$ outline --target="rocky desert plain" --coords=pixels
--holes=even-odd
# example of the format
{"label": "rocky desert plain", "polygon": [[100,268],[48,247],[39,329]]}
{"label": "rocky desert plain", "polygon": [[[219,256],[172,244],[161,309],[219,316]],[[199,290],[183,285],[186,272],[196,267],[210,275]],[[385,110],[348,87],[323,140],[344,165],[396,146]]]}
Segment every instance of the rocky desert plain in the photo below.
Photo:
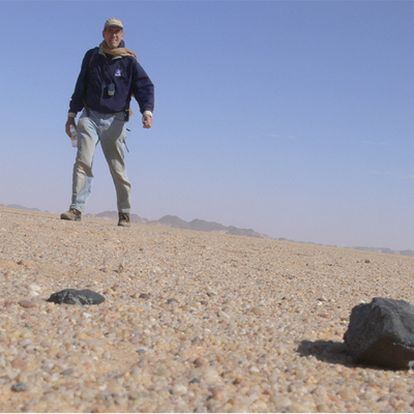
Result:
{"label": "rocky desert plain", "polygon": [[[343,340],[352,307],[378,296],[414,301],[414,258],[395,255],[268,239],[183,230],[156,225],[134,223],[130,228],[119,228],[113,220],[86,217],[80,222],[61,221],[58,215],[0,207],[0,407],[2,412],[369,412],[410,412],[414,410],[414,372],[394,371],[355,365],[347,353]],[[91,289],[107,298],[102,304],[87,306],[55,304],[45,301],[51,294],[64,288]]]}

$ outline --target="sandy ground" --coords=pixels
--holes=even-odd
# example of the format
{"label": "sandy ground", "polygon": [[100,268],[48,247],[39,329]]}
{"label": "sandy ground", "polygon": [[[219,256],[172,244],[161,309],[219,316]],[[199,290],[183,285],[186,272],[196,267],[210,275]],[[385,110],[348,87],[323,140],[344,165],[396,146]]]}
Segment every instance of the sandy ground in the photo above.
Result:
{"label": "sandy ground", "polygon": [[[414,301],[414,258],[337,248],[175,229],[153,225],[134,224],[129,228],[118,228],[112,220],[86,218],[80,223],[66,222],[51,214],[0,208],[0,411],[73,411],[151,412],[330,411],[414,411],[414,378],[412,372],[397,372],[354,366],[347,353],[342,340],[352,307],[377,295]],[[45,301],[51,293],[66,288],[89,288],[106,296],[104,304],[93,306],[57,305]]]}

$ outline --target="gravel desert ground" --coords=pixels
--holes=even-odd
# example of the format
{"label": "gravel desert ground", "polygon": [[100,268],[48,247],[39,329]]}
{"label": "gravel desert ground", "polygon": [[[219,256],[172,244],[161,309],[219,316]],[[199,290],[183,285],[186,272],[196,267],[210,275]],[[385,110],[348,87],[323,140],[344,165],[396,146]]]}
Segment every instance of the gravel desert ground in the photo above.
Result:
{"label": "gravel desert ground", "polygon": [[[129,228],[118,228],[113,220],[89,218],[77,223],[62,221],[55,215],[0,207],[0,308],[0,407],[3,412],[41,411],[102,412],[241,412],[297,412],[414,411],[414,374],[410,371],[390,371],[353,365],[342,343],[352,307],[379,295],[414,302],[414,258],[340,248],[176,229],[155,225],[134,224]],[[89,288],[105,296],[106,302],[95,306],[59,305],[45,301],[51,294],[65,288]]]}

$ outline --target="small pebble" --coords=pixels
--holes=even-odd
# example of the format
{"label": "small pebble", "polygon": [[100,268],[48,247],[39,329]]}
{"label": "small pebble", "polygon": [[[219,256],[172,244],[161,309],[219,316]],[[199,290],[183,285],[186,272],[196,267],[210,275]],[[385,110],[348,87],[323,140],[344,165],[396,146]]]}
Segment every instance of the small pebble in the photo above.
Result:
{"label": "small pebble", "polygon": [[20,369],[22,370],[26,368],[27,367],[27,363],[21,358],[16,358],[11,362],[11,366],[14,368]]}
{"label": "small pebble", "polygon": [[34,283],[33,283],[29,285],[29,289],[33,291],[41,291],[41,287],[38,285]]}
{"label": "small pebble", "polygon": [[173,387],[173,393],[178,395],[182,395],[187,393],[187,387],[181,384],[178,384]]}
{"label": "small pebble", "polygon": [[201,357],[197,357],[193,362],[193,363],[195,367],[200,367],[205,366],[209,363],[208,362],[205,358]]}
{"label": "small pebble", "polygon": [[20,306],[22,306],[24,308],[33,308],[37,306],[37,303],[31,300],[29,300],[23,299],[25,300],[21,300],[18,302]]}
{"label": "small pebble", "polygon": [[141,293],[139,296],[140,299],[148,299],[150,298],[150,294],[148,293]]}
{"label": "small pebble", "polygon": [[11,390],[14,392],[22,392],[27,390],[27,385],[25,383],[21,382],[14,384],[11,386]]}

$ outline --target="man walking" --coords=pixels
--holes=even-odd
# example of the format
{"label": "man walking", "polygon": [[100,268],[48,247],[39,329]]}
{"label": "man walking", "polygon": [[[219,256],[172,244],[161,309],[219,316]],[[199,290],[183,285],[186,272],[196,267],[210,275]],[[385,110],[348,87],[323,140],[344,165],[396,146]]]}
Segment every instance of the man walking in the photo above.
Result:
{"label": "man walking", "polygon": [[[78,148],[73,170],[72,199],[69,210],[61,215],[61,219],[77,221],[81,219],[81,214],[91,190],[93,157],[97,143],[100,142],[114,182],[117,196],[117,205],[119,218],[118,226],[130,226],[130,192],[131,186],[125,171],[124,155],[122,146],[125,139],[125,124],[129,118],[129,106],[132,95],[137,100],[142,116],[143,128],[151,128],[154,103],[154,86],[147,74],[137,61],[135,53],[125,47],[124,40],[123,24],[119,19],[111,18],[105,22],[103,33],[103,40],[99,47],[91,49],[86,52],[70,103],[67,122],[65,127],[67,136],[71,137],[71,127],[77,128]],[[83,109],[76,127],[75,121],[76,114]]]}

